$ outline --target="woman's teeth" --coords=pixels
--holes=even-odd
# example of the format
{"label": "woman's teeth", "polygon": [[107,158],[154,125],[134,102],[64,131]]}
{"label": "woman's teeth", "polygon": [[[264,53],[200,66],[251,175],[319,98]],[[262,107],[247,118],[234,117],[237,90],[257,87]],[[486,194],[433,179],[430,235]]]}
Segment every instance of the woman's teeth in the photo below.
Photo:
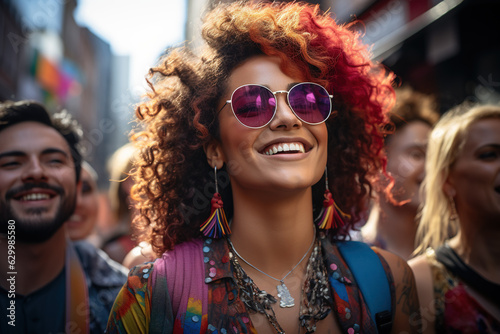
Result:
{"label": "woman's teeth", "polygon": [[284,152],[295,153],[305,153],[305,150],[303,144],[299,143],[281,143],[283,144],[278,144],[274,145],[266,151],[265,152],[266,155],[272,155]]}

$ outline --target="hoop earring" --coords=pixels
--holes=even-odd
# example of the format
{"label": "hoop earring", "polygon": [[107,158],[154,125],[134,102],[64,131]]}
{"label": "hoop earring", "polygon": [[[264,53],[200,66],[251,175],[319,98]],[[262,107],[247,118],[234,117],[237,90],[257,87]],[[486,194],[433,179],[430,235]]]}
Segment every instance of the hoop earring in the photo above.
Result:
{"label": "hoop earring", "polygon": [[317,225],[320,229],[335,229],[339,227],[344,225],[344,218],[350,219],[352,217],[350,215],[343,212],[337,205],[333,199],[332,195],[329,189],[328,180],[327,169],[325,166],[325,185],[326,189],[324,194],[323,207],[320,213],[315,221]]}
{"label": "hoop earring", "polygon": [[217,168],[215,165],[214,169],[215,179],[215,186],[216,190],[211,200],[211,212],[210,216],[200,227],[200,231],[207,237],[216,238],[220,238],[227,235],[230,235],[231,233],[223,207],[223,202],[220,194],[218,190],[217,175]]}

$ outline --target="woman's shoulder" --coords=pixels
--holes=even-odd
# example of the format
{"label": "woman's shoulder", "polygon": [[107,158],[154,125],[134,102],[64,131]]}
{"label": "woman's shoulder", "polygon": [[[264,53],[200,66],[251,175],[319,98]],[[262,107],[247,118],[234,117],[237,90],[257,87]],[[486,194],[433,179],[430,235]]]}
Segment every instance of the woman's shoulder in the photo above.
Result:
{"label": "woman's shoulder", "polygon": [[154,270],[154,262],[146,262],[135,266],[130,269],[128,276],[128,284],[130,288],[134,289],[142,289],[147,286],[151,278],[150,278]]}
{"label": "woman's shoulder", "polygon": [[[366,267],[370,270],[376,270],[376,263],[367,264],[366,260],[371,262],[378,261],[381,263],[389,284],[393,314],[392,332],[416,332],[419,328],[419,323],[409,319],[419,318],[419,307],[417,294],[414,277],[412,271],[405,260],[397,255],[374,246],[370,247],[360,242],[341,242],[336,243],[337,249],[344,248],[340,253],[345,260],[345,252],[353,248],[358,251],[348,257],[355,257],[360,260],[346,262],[350,270],[358,270],[354,267],[360,265],[364,266],[362,271],[366,271]],[[375,273],[379,278],[378,269],[377,272],[369,272],[370,279],[375,280]],[[374,257],[364,252],[367,249],[374,252]],[[363,247],[348,247],[355,246],[360,243]],[[335,246],[329,251],[336,252]],[[368,276],[365,273],[363,277]],[[343,247],[348,246],[347,249]]]}
{"label": "woman's shoulder", "polygon": [[407,262],[402,258],[394,253],[388,251],[376,246],[371,246],[372,249],[380,256],[384,258],[391,267],[391,268],[395,265],[407,266]]}
{"label": "woman's shoulder", "polygon": [[436,312],[435,303],[433,271],[433,265],[435,261],[434,251],[432,249],[428,249],[424,254],[421,254],[409,260],[408,263],[414,274],[418,293],[421,315],[422,315],[423,333],[434,333],[435,316]]}
{"label": "woman's shoulder", "polygon": [[413,273],[406,260],[395,254],[389,251],[380,248],[375,246],[371,246],[372,250],[376,253],[385,261],[389,268],[393,277],[394,282],[397,292],[398,286],[400,286],[403,284],[414,284],[414,277]]}
{"label": "woman's shoulder", "polygon": [[123,262],[123,265],[128,268],[132,268],[148,262],[152,262],[156,260],[160,262],[169,261],[173,260],[177,256],[181,256],[185,253],[189,253],[195,251],[199,251],[203,242],[201,239],[195,239],[193,240],[187,241],[177,245],[171,250],[166,251],[159,257],[155,254],[151,244],[146,242],[142,242],[128,253]]}
{"label": "woman's shoulder", "polygon": [[147,262],[154,261],[157,257],[152,248],[151,244],[145,242],[141,242],[128,253],[125,257],[122,264],[128,268],[132,268],[136,266]]}
{"label": "woman's shoulder", "polygon": [[185,241],[179,244],[175,245],[173,249],[165,251],[155,262],[160,263],[158,262],[171,261],[180,258],[189,257],[194,254],[198,254],[203,251],[204,244],[207,242],[202,239],[198,238]]}
{"label": "woman's shoulder", "polygon": [[188,273],[192,271],[203,271],[203,256],[207,241],[206,240],[198,238],[183,242],[175,246],[173,249],[165,251],[162,255],[154,261],[155,271],[155,275],[161,275],[166,276],[179,275],[182,273]]}
{"label": "woman's shoulder", "polygon": [[421,278],[430,279],[431,277],[431,266],[433,262],[432,260],[433,256],[433,250],[429,249],[423,254],[418,255],[408,260],[408,264],[414,273],[416,279],[418,282]]}
{"label": "woman's shoulder", "polygon": [[142,291],[151,290],[157,281],[157,277],[165,276],[169,279],[173,279],[178,277],[182,277],[182,274],[192,273],[196,263],[195,259],[199,258],[198,254],[202,254],[203,241],[199,239],[187,241],[175,246],[175,248],[164,252],[162,256],[154,260],[133,266],[130,270],[128,276],[128,288],[134,291]]}
{"label": "woman's shoulder", "polygon": [[433,294],[436,274],[442,271],[442,266],[436,259],[435,253],[433,249],[429,248],[422,254],[416,256],[408,261],[408,264],[412,270],[414,274],[415,278],[419,291],[419,297],[423,292],[430,297],[425,299],[433,298],[432,296]]}
{"label": "woman's shoulder", "polygon": [[394,280],[394,285],[396,297],[395,302],[395,310],[396,308],[393,327],[393,332],[406,331],[412,332],[420,329],[420,312],[419,301],[415,279],[413,272],[406,260],[395,254],[385,250],[376,247],[372,247],[373,250],[387,262]]}

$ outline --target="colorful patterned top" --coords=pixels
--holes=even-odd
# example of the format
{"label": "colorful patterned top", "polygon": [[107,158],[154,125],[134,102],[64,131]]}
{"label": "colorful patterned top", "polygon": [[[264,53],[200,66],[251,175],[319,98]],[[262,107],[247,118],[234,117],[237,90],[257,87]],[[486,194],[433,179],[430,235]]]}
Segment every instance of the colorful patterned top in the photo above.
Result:
{"label": "colorful patterned top", "polygon": [[[249,314],[238,294],[238,287],[233,276],[233,270],[229,256],[229,249],[225,239],[209,239],[195,240],[178,245],[171,251],[164,253],[160,259],[133,268],[130,273],[127,284],[123,287],[116,300],[108,321],[107,333],[256,333]],[[350,271],[338,251],[326,238],[321,238],[320,241],[327,268],[334,304],[332,308],[344,333],[375,333],[376,329],[362,296]],[[379,256],[387,275],[391,289],[392,305],[394,310],[394,282],[388,266],[384,259]]]}
{"label": "colorful patterned top", "polygon": [[462,280],[456,276],[441,262],[436,258],[436,252],[432,249],[428,249],[426,252],[427,261],[431,267],[434,289],[435,312],[436,316],[435,321],[435,329],[436,333],[500,333],[500,321],[492,316],[489,312],[470,295],[466,286]]}

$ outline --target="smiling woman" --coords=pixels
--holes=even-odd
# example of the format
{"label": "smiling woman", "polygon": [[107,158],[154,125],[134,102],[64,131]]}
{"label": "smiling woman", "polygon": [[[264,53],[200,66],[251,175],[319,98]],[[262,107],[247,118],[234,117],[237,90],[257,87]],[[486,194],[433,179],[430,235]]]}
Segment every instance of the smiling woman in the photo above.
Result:
{"label": "smiling woman", "polygon": [[[231,179],[231,188],[234,200],[248,197],[253,191],[257,197],[281,197],[285,188],[287,191],[308,189],[319,181],[323,175],[327,157],[327,143],[328,139],[327,128],[324,122],[328,117],[331,106],[330,102],[319,123],[311,125],[295,115],[306,115],[305,109],[295,105],[295,110],[289,105],[285,94],[279,94],[278,98],[273,98],[274,102],[268,106],[269,116],[262,120],[258,128],[247,126],[250,118],[252,126],[256,125],[255,116],[246,115],[244,119],[241,111],[244,97],[239,97],[237,107],[233,102],[230,108],[226,106],[219,113],[220,138],[209,143],[206,150],[209,163],[222,170],[225,161],[232,162],[225,168]],[[279,58],[264,55],[253,57],[245,61],[232,71],[228,81],[226,92],[236,91],[241,85],[256,82],[275,91],[286,89],[291,86],[295,89],[295,80],[281,71]],[[259,114],[265,114],[265,106],[262,105],[256,108]],[[304,151],[290,150],[290,145],[303,147]],[[256,96],[250,95],[245,98],[255,104]],[[330,98],[323,87],[315,85],[324,91],[329,103]],[[236,222],[239,211],[235,211],[233,221]],[[239,224],[234,223],[233,230],[238,228]],[[264,152],[278,151],[270,155]],[[269,101],[269,97],[263,100]]]}
{"label": "smiling woman", "polygon": [[500,259],[499,255],[500,221],[500,107],[494,105],[476,106],[465,103],[443,116],[431,133],[426,164],[426,176],[423,184],[425,199],[417,234],[418,245],[417,252],[421,254],[409,262],[415,273],[426,333],[460,332],[465,333],[480,332],[493,333],[500,332]]}
{"label": "smiling woman", "polygon": [[383,326],[373,318],[348,265],[338,250],[337,243],[344,239],[364,208],[365,199],[386,161],[382,151],[386,114],[394,102],[394,93],[391,86],[393,75],[370,61],[366,47],[360,43],[359,36],[348,27],[339,25],[318,7],[300,3],[254,3],[245,1],[218,5],[207,14],[203,28],[205,47],[198,56],[184,48],[175,49],[150,71],[150,94],[135,110],[142,130],[132,137],[142,151],[136,165],[133,194],[139,212],[135,225],[143,241],[149,242],[160,259],[134,268],[116,301],[108,323],[108,333],[125,332],[208,333],[212,332],[279,333],[376,332],[379,325],[397,332],[416,330],[417,325],[410,325],[409,316],[419,317],[412,272],[403,260],[388,252],[368,249],[374,263],[380,265],[382,276],[380,286],[387,284],[386,300],[395,306]]}

